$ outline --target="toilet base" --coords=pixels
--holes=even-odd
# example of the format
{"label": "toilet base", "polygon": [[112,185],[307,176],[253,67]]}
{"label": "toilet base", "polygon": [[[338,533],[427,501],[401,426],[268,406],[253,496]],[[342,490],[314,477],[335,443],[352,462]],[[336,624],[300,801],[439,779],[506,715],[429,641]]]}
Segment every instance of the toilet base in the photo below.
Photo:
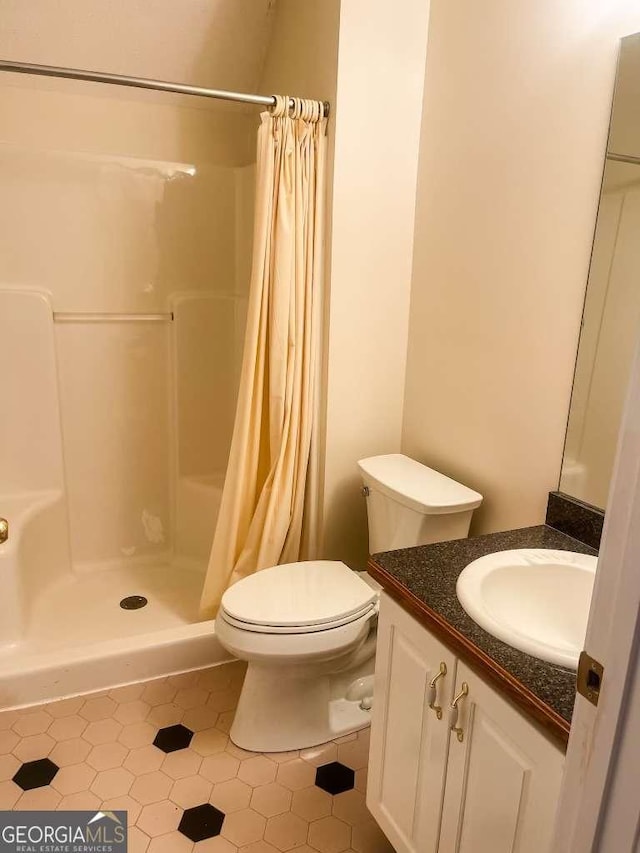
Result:
{"label": "toilet base", "polygon": [[276,752],[302,749],[321,744],[366,727],[370,724],[371,710],[361,706],[370,705],[368,690],[362,690],[362,682],[372,684],[374,661],[372,657],[360,666],[339,674],[326,674],[310,671],[306,668],[290,668],[250,662],[230,733],[232,742],[246,750],[258,752]]}

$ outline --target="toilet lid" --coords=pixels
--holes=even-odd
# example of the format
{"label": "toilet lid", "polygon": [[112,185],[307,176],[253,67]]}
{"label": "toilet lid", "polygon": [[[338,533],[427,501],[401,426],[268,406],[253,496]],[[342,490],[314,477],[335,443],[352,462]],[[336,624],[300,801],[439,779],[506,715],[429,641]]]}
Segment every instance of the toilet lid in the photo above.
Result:
{"label": "toilet lid", "polygon": [[377,591],[364,582],[357,574],[340,561],[306,561],[276,566],[260,571],[236,583],[225,592],[222,598],[222,610],[235,620],[254,625],[281,628],[315,626],[347,620],[351,617],[359,616],[377,600]]}

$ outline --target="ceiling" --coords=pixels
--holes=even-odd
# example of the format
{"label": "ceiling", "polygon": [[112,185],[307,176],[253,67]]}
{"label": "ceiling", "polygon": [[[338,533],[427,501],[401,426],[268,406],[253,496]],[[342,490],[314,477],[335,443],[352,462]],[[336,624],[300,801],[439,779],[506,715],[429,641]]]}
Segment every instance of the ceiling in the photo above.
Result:
{"label": "ceiling", "polygon": [[111,72],[248,92],[257,92],[270,35],[271,24],[276,0],[0,0],[0,58],[10,60]]}

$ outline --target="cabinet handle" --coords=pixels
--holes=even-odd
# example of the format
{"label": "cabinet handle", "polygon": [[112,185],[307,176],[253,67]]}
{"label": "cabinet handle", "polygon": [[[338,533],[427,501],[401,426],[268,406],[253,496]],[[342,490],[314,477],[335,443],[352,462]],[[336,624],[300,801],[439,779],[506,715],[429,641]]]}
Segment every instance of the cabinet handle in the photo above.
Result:
{"label": "cabinet handle", "polygon": [[438,680],[447,674],[447,668],[445,663],[441,661],[439,668],[439,672],[433,677],[429,683],[427,696],[429,708],[434,711],[438,720],[442,719],[442,707],[436,704],[437,698],[437,687],[436,687]]}
{"label": "cabinet handle", "polygon": [[457,727],[459,710],[458,705],[461,700],[468,695],[469,691],[468,684],[463,682],[459,693],[453,700],[450,706],[449,713],[449,727],[451,731],[456,733],[457,738],[459,742],[463,742],[464,736],[464,732],[462,727]]}

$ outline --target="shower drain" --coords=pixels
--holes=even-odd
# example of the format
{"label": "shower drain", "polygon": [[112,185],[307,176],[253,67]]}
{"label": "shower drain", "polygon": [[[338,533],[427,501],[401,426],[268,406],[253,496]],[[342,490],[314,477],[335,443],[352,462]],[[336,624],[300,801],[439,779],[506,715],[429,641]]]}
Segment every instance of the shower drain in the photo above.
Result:
{"label": "shower drain", "polygon": [[126,610],[134,610],[139,609],[147,605],[148,601],[146,597],[139,595],[133,595],[123,598],[120,602],[120,607]]}

